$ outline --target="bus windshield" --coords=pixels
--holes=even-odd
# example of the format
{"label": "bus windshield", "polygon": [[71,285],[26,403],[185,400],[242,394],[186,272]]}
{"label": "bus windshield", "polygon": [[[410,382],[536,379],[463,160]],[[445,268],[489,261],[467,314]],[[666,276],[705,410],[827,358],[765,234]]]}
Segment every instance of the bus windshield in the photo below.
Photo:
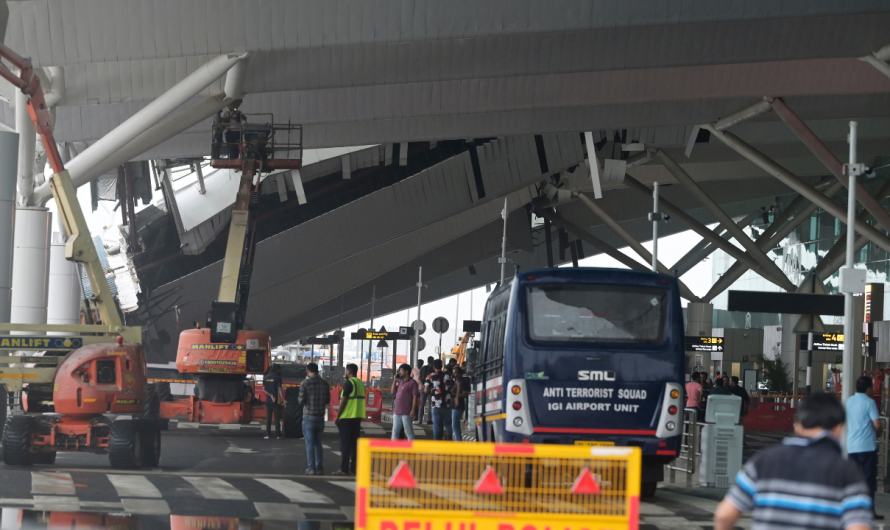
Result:
{"label": "bus windshield", "polygon": [[613,285],[560,285],[529,286],[526,291],[527,299],[530,338],[535,341],[584,342],[597,342],[631,344],[656,344],[663,341],[668,290],[664,289]]}

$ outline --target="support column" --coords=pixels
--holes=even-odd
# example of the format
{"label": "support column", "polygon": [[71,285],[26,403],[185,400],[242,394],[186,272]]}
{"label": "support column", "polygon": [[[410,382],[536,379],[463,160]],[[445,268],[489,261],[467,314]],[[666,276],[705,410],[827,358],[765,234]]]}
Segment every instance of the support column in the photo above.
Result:
{"label": "support column", "polygon": [[61,233],[53,232],[50,253],[49,276],[49,295],[46,324],[68,325],[80,323],[81,295],[81,289],[80,276],[76,264],[67,260],[65,256],[65,239]]}
{"label": "support column", "polygon": [[[698,337],[707,336],[711,336],[713,330],[712,326],[713,312],[713,305],[708,303],[702,303],[690,302],[687,306],[687,324],[686,335]],[[702,352],[702,365],[710,375],[712,368],[711,356],[710,352]],[[698,353],[693,353],[693,361],[692,366],[694,369],[694,356]]]}
{"label": "support column", "polygon": [[18,207],[16,211],[14,246],[12,307],[11,312],[11,323],[45,324],[47,320],[47,309],[48,295],[51,222],[51,214],[48,209],[35,207]]}
{"label": "support column", "polygon": [[14,245],[15,208],[19,135],[13,132],[0,131],[0,322],[5,323],[10,322],[11,297]]}
{"label": "support column", "polygon": [[18,175],[17,179],[18,191],[20,199],[19,204],[27,204],[27,198],[32,194],[36,151],[36,132],[27,107],[29,96],[25,95],[21,90],[15,89],[15,119],[16,131],[19,135],[18,154]]}

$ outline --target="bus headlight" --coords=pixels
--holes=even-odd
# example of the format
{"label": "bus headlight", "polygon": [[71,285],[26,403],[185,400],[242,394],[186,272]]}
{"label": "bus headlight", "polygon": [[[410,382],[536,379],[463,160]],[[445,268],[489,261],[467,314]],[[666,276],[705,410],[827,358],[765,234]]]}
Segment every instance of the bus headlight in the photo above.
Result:
{"label": "bus headlight", "polygon": [[521,417],[515,417],[513,421],[514,426],[519,427],[521,427],[523,423],[523,421]]}
{"label": "bus headlight", "polygon": [[521,388],[517,385],[515,385],[511,388],[511,392],[515,395],[517,395],[521,393]]}
{"label": "bus headlight", "polygon": [[669,430],[671,430],[671,431],[675,429],[676,425],[673,421],[670,421],[666,423],[665,427]]}
{"label": "bus headlight", "polygon": [[675,389],[670,392],[670,397],[674,399],[677,399],[679,396],[679,391]]}

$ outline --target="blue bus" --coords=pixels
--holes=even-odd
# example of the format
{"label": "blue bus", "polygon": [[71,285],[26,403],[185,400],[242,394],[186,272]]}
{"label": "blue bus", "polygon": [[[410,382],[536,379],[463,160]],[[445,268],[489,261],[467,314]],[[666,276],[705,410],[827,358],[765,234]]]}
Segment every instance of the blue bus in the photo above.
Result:
{"label": "blue bus", "polygon": [[667,275],[626,270],[589,268],[554,268],[524,271],[491,293],[483,315],[481,345],[475,368],[476,424],[478,440],[500,442],[639,446],[643,453],[643,495],[654,495],[657,482],[663,479],[663,465],[676,458],[680,449],[684,405],[683,386],[685,360],[684,327],[677,280]]}

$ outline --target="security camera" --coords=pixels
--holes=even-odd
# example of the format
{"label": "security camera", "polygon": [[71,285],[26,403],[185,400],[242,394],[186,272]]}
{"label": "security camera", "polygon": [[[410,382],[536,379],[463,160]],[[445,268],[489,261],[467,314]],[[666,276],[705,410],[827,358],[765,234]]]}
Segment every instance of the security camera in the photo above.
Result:
{"label": "security camera", "polygon": [[669,224],[671,222],[671,218],[670,215],[664,213],[663,220],[665,224]]}

